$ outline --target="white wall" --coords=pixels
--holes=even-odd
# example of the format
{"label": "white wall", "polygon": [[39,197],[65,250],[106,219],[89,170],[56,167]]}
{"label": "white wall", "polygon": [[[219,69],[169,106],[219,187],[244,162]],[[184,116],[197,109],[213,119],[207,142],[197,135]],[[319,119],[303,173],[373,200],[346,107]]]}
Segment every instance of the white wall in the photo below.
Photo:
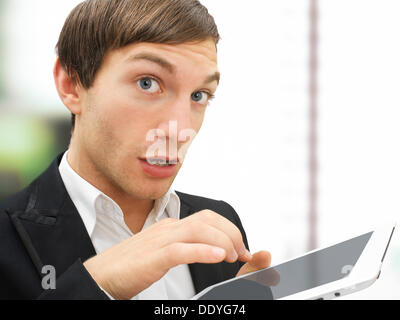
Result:
{"label": "white wall", "polygon": [[[320,188],[321,196],[319,210],[320,215],[319,234],[321,244],[340,239],[358,230],[362,230],[383,220],[400,219],[400,151],[399,147],[400,135],[400,41],[400,21],[398,17],[400,10],[400,2],[396,0],[338,0],[334,1],[324,0],[321,4],[321,55],[320,146]],[[396,231],[379,280],[372,288],[351,297],[353,298],[400,298],[400,230]]]}
{"label": "white wall", "polygon": [[[6,12],[5,19],[0,22],[5,31],[4,34],[6,42],[4,60],[6,82],[7,104],[12,105],[14,109],[28,109],[30,113],[42,113],[67,116],[66,108],[62,107],[55,89],[52,73],[54,64],[56,58],[55,49],[59,34],[66,18],[74,6],[82,1],[76,0],[53,1],[49,0],[7,0],[4,8]],[[60,104],[60,108],[53,107]]]}

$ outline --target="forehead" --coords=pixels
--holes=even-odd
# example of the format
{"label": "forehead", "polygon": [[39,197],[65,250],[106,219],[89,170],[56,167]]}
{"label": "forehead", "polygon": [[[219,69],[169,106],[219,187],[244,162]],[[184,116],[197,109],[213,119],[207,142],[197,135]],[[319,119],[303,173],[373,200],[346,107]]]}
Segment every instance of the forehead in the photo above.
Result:
{"label": "forehead", "polygon": [[212,39],[196,42],[189,42],[175,45],[154,43],[139,43],[131,44],[122,48],[109,52],[105,57],[102,65],[107,65],[122,66],[132,62],[133,58],[144,53],[159,57],[168,62],[175,67],[193,67],[193,66],[212,69],[212,71],[216,71],[218,62],[216,45]]}

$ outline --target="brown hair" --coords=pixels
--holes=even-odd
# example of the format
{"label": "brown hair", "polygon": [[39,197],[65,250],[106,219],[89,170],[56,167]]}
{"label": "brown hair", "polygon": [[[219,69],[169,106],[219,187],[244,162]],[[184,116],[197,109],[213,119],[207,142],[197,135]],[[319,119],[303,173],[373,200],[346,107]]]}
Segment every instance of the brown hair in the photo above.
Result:
{"label": "brown hair", "polygon": [[[205,7],[197,0],[86,0],[73,9],[66,21],[60,35],[56,48],[60,63],[75,84],[79,83],[84,89],[89,89],[92,85],[105,56],[109,51],[121,48],[129,44],[141,42],[176,44],[192,41],[199,41],[211,38],[218,44],[220,38],[217,27],[213,18]],[[75,124],[75,115],[72,115],[72,129]]]}

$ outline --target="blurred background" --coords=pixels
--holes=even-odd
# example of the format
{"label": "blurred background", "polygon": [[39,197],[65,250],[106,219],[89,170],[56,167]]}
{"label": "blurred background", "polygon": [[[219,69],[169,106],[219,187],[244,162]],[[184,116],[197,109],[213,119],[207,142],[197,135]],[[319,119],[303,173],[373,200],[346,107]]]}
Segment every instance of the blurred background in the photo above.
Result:
{"label": "blurred background", "polygon": [[[181,172],[173,185],[176,190],[230,202],[239,214],[246,231],[252,251],[266,249],[271,251],[274,265],[318,247],[325,246],[365,231],[385,220],[398,220],[400,216],[400,151],[398,147],[400,136],[400,63],[399,20],[400,2],[395,0],[252,0],[244,2],[237,0],[202,0],[218,23],[222,39],[219,48],[219,62],[222,78],[215,100],[211,103],[201,132],[192,146]],[[59,99],[53,83],[52,70],[56,57],[54,48],[65,19],[74,6],[82,1],[75,0],[0,0],[0,200],[26,186],[52,162],[55,156],[67,148],[70,136],[70,115]],[[353,299],[400,299],[400,229],[394,235],[380,278],[372,287],[347,297]]]}

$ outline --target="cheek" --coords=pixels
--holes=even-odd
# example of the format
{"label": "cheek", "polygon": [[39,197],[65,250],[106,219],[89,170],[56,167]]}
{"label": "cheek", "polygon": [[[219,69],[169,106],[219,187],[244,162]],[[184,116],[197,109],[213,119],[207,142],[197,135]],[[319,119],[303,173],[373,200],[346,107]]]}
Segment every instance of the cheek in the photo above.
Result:
{"label": "cheek", "polygon": [[118,117],[117,122],[118,126],[119,136],[123,139],[128,143],[130,143],[130,147],[132,147],[132,142],[137,147],[142,147],[146,145],[146,139],[148,132],[154,128],[156,128],[156,124],[154,123],[154,119],[156,119],[156,115],[140,110],[128,109]]}
{"label": "cheek", "polygon": [[201,111],[197,111],[193,112],[192,117],[192,128],[198,133],[200,130],[203,124],[205,118],[206,110],[207,109],[202,109]]}
{"label": "cheek", "polygon": [[128,145],[131,149],[133,144],[142,144],[146,136],[146,129],[148,125],[147,119],[149,118],[144,109],[136,107],[131,103],[129,104],[124,101],[113,99],[100,107],[102,113],[99,117],[102,124],[99,129],[104,130],[108,137],[118,142],[121,146]]}

